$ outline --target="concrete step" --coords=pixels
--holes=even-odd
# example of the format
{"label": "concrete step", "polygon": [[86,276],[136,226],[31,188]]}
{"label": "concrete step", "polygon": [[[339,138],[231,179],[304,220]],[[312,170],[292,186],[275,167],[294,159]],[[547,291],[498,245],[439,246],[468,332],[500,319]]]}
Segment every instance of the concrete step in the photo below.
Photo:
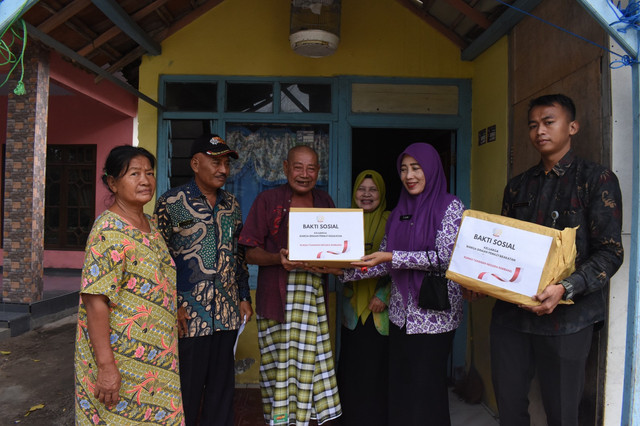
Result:
{"label": "concrete step", "polygon": [[44,294],[43,300],[30,304],[30,308],[29,310],[34,320],[35,319],[67,310],[73,308],[77,309],[79,302],[79,292],[75,291],[71,292],[67,291],[45,291]]}
{"label": "concrete step", "polygon": [[28,331],[31,329],[31,317],[29,313],[27,312],[0,311],[0,329],[8,329],[10,332],[10,336],[13,337],[19,335]]}
{"label": "concrete step", "polygon": [[28,304],[18,303],[7,303],[0,302],[0,330],[9,329],[11,338],[24,333],[32,329],[40,327],[48,323],[76,313],[77,311],[79,299],[78,291],[69,292],[62,290],[44,291],[44,299],[40,301]]}
{"label": "concrete step", "polygon": [[7,328],[0,328],[0,341],[2,341],[11,337],[10,330]]}

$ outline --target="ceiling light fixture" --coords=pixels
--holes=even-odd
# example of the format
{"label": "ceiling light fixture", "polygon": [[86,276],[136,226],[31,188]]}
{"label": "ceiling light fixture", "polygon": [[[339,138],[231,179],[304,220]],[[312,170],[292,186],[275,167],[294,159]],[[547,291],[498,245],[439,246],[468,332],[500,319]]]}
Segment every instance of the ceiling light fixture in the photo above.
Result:
{"label": "ceiling light fixture", "polygon": [[341,0],[292,0],[291,6],[290,29],[290,34],[289,38],[291,47],[296,53],[306,57],[319,58],[333,54],[337,48],[340,38],[340,22]]}

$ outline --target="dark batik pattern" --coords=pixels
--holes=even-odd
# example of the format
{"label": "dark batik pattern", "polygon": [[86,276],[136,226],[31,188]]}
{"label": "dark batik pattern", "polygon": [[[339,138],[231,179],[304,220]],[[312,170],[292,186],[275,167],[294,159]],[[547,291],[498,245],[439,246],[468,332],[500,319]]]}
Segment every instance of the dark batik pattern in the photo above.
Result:
{"label": "dark batik pattern", "polygon": [[158,199],[155,212],[158,222],[158,226],[164,237],[176,263],[178,288],[178,303],[188,311],[189,337],[210,335],[215,331],[237,329],[241,322],[239,311],[239,303],[242,298],[249,299],[248,273],[245,257],[245,249],[236,242],[242,229],[242,216],[239,204],[233,195],[220,188],[215,205],[211,206],[193,180],[187,184],[168,191]]}
{"label": "dark batik pattern", "polygon": [[559,305],[551,315],[535,316],[510,303],[497,301],[492,319],[503,326],[534,334],[557,335],[574,333],[590,325],[604,320],[609,280],[623,262],[623,248],[621,240],[622,214],[622,199],[618,179],[612,171],[598,164],[581,159],[571,151],[546,174],[541,163],[509,181],[504,192],[502,215],[559,229],[567,227],[578,227],[576,238],[577,253],[576,270],[567,280],[571,282],[575,290],[574,305]]}

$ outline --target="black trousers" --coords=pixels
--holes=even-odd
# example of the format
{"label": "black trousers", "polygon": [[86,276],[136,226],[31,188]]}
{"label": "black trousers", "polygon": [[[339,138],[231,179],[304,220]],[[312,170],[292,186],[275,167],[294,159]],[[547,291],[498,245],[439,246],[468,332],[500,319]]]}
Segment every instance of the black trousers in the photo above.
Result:
{"label": "black trousers", "polygon": [[520,332],[492,323],[490,331],[492,378],[496,396],[501,426],[518,426],[530,424],[528,395],[533,374],[537,371],[541,390],[543,403],[549,426],[578,426],[578,410],[583,391],[585,379],[585,366],[593,335],[593,325],[573,334],[558,336],[546,336]]}
{"label": "black trousers", "polygon": [[390,362],[389,381],[389,426],[407,426],[420,425],[431,426],[450,426],[447,374],[447,364],[455,331],[436,334],[419,334],[407,335],[405,328],[400,329],[391,322],[389,329]]}
{"label": "black trousers", "polygon": [[352,331],[345,327],[341,328],[341,345],[337,376],[342,412],[340,419],[342,426],[387,426],[388,402],[389,337],[380,335],[375,327],[372,313],[363,325],[359,319],[356,328]]}
{"label": "black trousers", "polygon": [[234,421],[233,401],[235,384],[235,377],[233,348],[238,331],[217,331],[210,336],[179,338],[179,355],[181,384],[186,426],[197,425],[234,426]]}

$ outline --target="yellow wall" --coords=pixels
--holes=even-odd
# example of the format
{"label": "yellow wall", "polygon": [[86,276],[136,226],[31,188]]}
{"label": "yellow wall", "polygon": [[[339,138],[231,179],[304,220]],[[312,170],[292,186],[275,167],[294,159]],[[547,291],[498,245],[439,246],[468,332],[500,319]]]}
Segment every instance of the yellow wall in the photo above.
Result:
{"label": "yellow wall", "polygon": [[[460,61],[460,49],[398,2],[386,0],[345,0],[342,5],[340,44],[333,56],[317,59],[303,57],[293,52],[288,42],[290,9],[291,0],[226,0],[198,19],[163,42],[161,56],[144,56],[140,68],[140,91],[153,99],[158,99],[158,75],[190,74],[203,75],[291,76],[328,76],[345,75],[394,76],[424,78],[472,78],[472,63]],[[139,102],[139,144],[155,153],[157,137],[157,110],[143,101]]]}
{"label": "yellow wall", "polygon": [[[472,128],[473,141],[471,145],[472,149],[471,189],[472,199],[471,208],[492,213],[500,213],[503,190],[507,181],[508,137],[509,133],[508,122],[508,41],[506,36],[499,41],[474,61],[474,76],[472,84],[472,105],[473,109]],[[485,390],[485,401],[496,413],[497,411],[490,375],[489,340],[489,328],[491,312],[494,302],[491,297],[473,302],[470,307],[473,335],[474,363],[482,378]],[[493,125],[497,126],[496,141],[478,146],[478,131]]]}
{"label": "yellow wall", "polygon": [[[471,153],[472,159],[471,182],[472,203],[471,208],[497,214],[500,213],[503,190],[506,184],[508,157],[507,153],[509,129],[508,124],[508,37],[504,37],[474,61],[474,77],[472,83],[472,134]],[[493,125],[497,125],[497,134],[496,141],[478,146],[478,132]]]}
{"label": "yellow wall", "polygon": [[[156,100],[158,96],[159,75],[319,76],[323,77],[345,75],[428,78],[472,78],[473,124],[473,141],[460,141],[472,145],[471,186],[473,208],[498,213],[503,188],[506,181],[507,112],[507,40],[502,40],[473,62],[461,62],[459,48],[396,1],[382,0],[351,0],[342,2],[341,40],[337,50],[332,56],[319,59],[305,58],[294,53],[290,48],[288,39],[290,0],[227,0],[162,43],[162,56],[144,56],[140,69],[140,91]],[[486,299],[473,305],[474,327],[479,335],[476,339],[476,362],[485,380],[485,387],[490,386],[489,377],[487,336],[490,308]],[[247,372],[238,376],[238,383],[257,383],[259,358],[255,323],[253,319],[243,335],[238,350],[237,359],[254,358],[256,362]],[[139,144],[155,154],[157,141],[157,110],[143,101],[139,101]],[[497,141],[477,147],[477,131],[493,124],[497,125]],[[335,309],[331,310],[331,328],[335,330]],[[489,387],[486,394],[493,398]],[[330,306],[335,307],[333,296]]]}

